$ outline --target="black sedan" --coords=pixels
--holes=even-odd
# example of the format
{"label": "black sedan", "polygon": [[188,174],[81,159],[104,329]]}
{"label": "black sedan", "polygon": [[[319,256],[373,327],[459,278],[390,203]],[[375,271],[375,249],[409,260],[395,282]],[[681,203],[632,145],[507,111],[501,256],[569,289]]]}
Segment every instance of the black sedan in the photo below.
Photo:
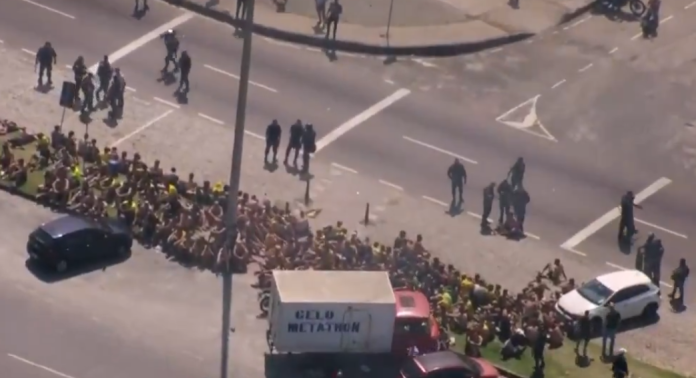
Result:
{"label": "black sedan", "polygon": [[117,258],[125,258],[129,255],[133,242],[130,230],[118,220],[109,218],[95,219],[79,216],[67,215],[48,222],[40,226],[30,234],[27,246],[30,260],[53,267],[57,272],[63,272],[73,265]]}

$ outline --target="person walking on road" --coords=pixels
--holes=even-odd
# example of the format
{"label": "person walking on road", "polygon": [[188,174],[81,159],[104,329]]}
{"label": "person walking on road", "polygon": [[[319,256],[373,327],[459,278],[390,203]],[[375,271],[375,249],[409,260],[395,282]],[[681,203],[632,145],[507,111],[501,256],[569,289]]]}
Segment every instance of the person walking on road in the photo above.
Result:
{"label": "person walking on road", "polygon": [[317,15],[318,20],[315,26],[315,28],[323,28],[323,27],[326,23],[326,1],[328,0],[315,0],[315,3]]}
{"label": "person walking on road", "polygon": [[[679,266],[673,271],[671,278],[673,282],[673,288],[672,293],[668,296],[673,300],[677,301],[683,305],[684,301],[684,289],[685,283],[689,275],[690,271],[689,267],[688,267],[684,258],[680,258]],[[679,292],[679,296],[677,299],[676,296],[677,292]]]}
{"label": "person walking on road", "polygon": [[453,163],[448,169],[447,175],[450,180],[451,184],[452,202],[451,201],[452,206],[460,205],[464,202],[463,195],[463,187],[467,181],[467,173],[464,166],[456,157]]}
{"label": "person walking on road", "polygon": [[510,209],[512,198],[512,189],[507,179],[505,179],[499,184],[497,188],[499,207],[500,213],[499,217],[498,224],[501,225],[505,223],[505,218],[510,211]]}
{"label": "person walking on road", "polygon": [[[615,308],[613,303],[609,303],[608,308],[609,310],[605,318],[604,322],[604,326],[602,336],[602,353],[603,357],[612,357],[614,354],[614,350],[616,334],[620,325],[621,317],[617,310]],[[606,348],[608,343],[608,349]]]}
{"label": "person walking on road", "polygon": [[142,8],[140,6],[140,2],[141,0],[135,0],[134,15],[136,15],[148,12],[149,10],[148,0],[142,0]]}
{"label": "person walking on road", "polygon": [[164,61],[165,65],[161,71],[163,73],[167,73],[169,68],[169,63],[173,63],[175,74],[179,70],[177,58],[178,50],[180,43],[176,34],[176,31],[172,29],[169,29],[159,37],[163,39],[165,45],[166,51],[166,55]]}
{"label": "person walking on road", "polygon": [[521,186],[523,181],[526,167],[523,158],[519,157],[515,163],[511,168],[508,174],[508,178],[513,190],[519,186]]}
{"label": "person walking on road", "polygon": [[114,119],[118,119],[122,116],[124,107],[124,97],[126,85],[125,79],[122,76],[119,68],[114,68],[114,74],[111,85],[109,88],[108,94],[107,96],[111,107],[111,111],[109,113],[110,118]]}
{"label": "person walking on road", "polygon": [[481,222],[481,227],[486,227],[490,225],[488,220],[491,214],[492,210],[493,203],[495,198],[495,186],[497,185],[493,182],[483,189],[483,212]]}
{"label": "person walking on road", "polygon": [[635,197],[632,191],[628,191],[621,199],[620,221],[619,223],[618,240],[621,242],[627,239],[630,240],[632,236],[639,231],[635,228],[634,217],[634,208],[643,209],[640,205],[634,203]]}
{"label": "person walking on road", "polygon": [[95,86],[94,83],[94,76],[90,71],[86,76],[81,83],[81,89],[85,98],[82,104],[81,109],[81,113],[86,114],[93,112],[95,110],[94,103]]}
{"label": "person walking on road", "polygon": [[302,135],[302,153],[303,161],[302,172],[306,174],[309,173],[310,163],[310,157],[316,150],[316,133],[313,128],[313,125],[307,124]]}
{"label": "person walking on road", "polygon": [[290,128],[289,133],[289,138],[285,154],[284,165],[288,165],[288,161],[290,154],[294,151],[293,167],[297,167],[297,161],[302,144],[302,137],[304,132],[304,128],[302,124],[301,120],[298,119]]}
{"label": "person walking on road", "polygon": [[530,197],[527,191],[523,187],[520,182],[520,185],[515,186],[512,194],[512,204],[514,211],[514,213],[518,223],[519,230],[524,234],[524,224],[526,216],[527,206],[530,202]]}
{"label": "person walking on road", "polygon": [[82,82],[85,78],[87,74],[87,68],[83,56],[78,56],[72,67],[74,75],[74,79],[76,86],[77,90],[75,92],[75,101],[81,100],[79,94],[82,87]]}
{"label": "person walking on road", "polygon": [[652,281],[655,285],[659,286],[661,278],[661,264],[664,253],[664,248],[660,239],[653,239],[652,243],[646,245],[643,258],[644,264],[644,272]]}
{"label": "person walking on road", "polygon": [[575,336],[576,338],[576,343],[575,350],[576,354],[580,355],[580,347],[582,343],[582,357],[587,357],[587,350],[589,342],[592,336],[592,332],[591,321],[589,311],[586,310],[582,316],[576,321],[575,328],[577,332]]}
{"label": "person walking on road", "polygon": [[264,156],[264,163],[268,165],[268,154],[272,151],[273,155],[272,164],[277,164],[277,154],[280,143],[282,131],[281,127],[278,123],[277,120],[273,120],[272,123],[267,126],[266,131],[266,144]]}
{"label": "person walking on road", "polygon": [[178,64],[180,71],[180,82],[178,87],[177,92],[182,93],[188,93],[190,89],[189,76],[192,66],[192,60],[190,56],[187,51],[182,51],[181,55],[180,55]]}
{"label": "person walking on road", "polygon": [[100,93],[102,93],[106,96],[113,73],[112,68],[109,61],[109,56],[105,55],[102,60],[99,64],[97,70],[97,76],[99,80],[99,87],[95,93],[95,97],[98,102],[100,102]]}
{"label": "person walking on road", "polygon": [[328,13],[326,20],[326,33],[325,38],[328,39],[331,37],[335,42],[336,38],[337,28],[343,9],[342,6],[339,2],[339,0],[333,0],[329,6]]}
{"label": "person walking on road", "polygon": [[43,46],[37,51],[35,61],[35,72],[37,65],[39,67],[38,78],[38,86],[43,86],[43,78],[45,72],[48,80],[47,83],[50,87],[53,84],[52,79],[52,71],[53,65],[57,64],[57,55],[50,42],[45,42],[44,46]]}

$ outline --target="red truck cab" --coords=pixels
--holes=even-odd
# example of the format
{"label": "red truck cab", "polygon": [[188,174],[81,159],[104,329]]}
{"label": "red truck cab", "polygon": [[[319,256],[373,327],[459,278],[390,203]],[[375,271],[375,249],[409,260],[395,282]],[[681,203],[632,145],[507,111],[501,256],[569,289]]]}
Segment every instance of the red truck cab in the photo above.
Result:
{"label": "red truck cab", "polygon": [[440,337],[440,330],[437,322],[432,315],[429,300],[423,293],[415,291],[395,289],[396,305],[396,313],[395,326],[392,349],[397,354],[406,354],[409,348],[416,346],[421,353],[425,353],[437,351],[438,347],[438,341]]}

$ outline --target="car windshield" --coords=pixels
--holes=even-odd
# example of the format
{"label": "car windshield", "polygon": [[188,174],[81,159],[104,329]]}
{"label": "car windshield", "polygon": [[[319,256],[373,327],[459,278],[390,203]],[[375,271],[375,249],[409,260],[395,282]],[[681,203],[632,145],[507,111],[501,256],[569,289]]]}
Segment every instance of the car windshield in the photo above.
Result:
{"label": "car windshield", "polygon": [[602,305],[612,296],[614,292],[595,278],[579,287],[577,291],[581,296],[592,303],[596,305]]}
{"label": "car windshield", "polygon": [[421,318],[399,318],[395,325],[395,334],[400,335],[408,334],[413,335],[430,335],[430,326],[431,326],[429,317],[425,319]]}
{"label": "car windshield", "polygon": [[419,378],[423,376],[423,372],[420,367],[415,361],[414,359],[410,359],[404,363],[402,367],[401,372],[404,378]]}

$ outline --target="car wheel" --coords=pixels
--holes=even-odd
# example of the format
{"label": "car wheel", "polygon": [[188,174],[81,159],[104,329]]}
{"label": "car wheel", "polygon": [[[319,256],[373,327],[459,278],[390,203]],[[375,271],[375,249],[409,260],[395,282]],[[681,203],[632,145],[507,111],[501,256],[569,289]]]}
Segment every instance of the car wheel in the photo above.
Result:
{"label": "car wheel", "polygon": [[647,319],[652,319],[658,316],[658,305],[655,303],[651,303],[645,307],[643,311],[642,316]]}
{"label": "car wheel", "polygon": [[592,328],[592,332],[594,335],[598,335],[602,333],[603,329],[603,322],[601,318],[597,317],[592,319],[591,324]]}
{"label": "car wheel", "polygon": [[64,260],[60,260],[56,265],[56,271],[60,273],[62,273],[66,271],[68,266],[66,261]]}

